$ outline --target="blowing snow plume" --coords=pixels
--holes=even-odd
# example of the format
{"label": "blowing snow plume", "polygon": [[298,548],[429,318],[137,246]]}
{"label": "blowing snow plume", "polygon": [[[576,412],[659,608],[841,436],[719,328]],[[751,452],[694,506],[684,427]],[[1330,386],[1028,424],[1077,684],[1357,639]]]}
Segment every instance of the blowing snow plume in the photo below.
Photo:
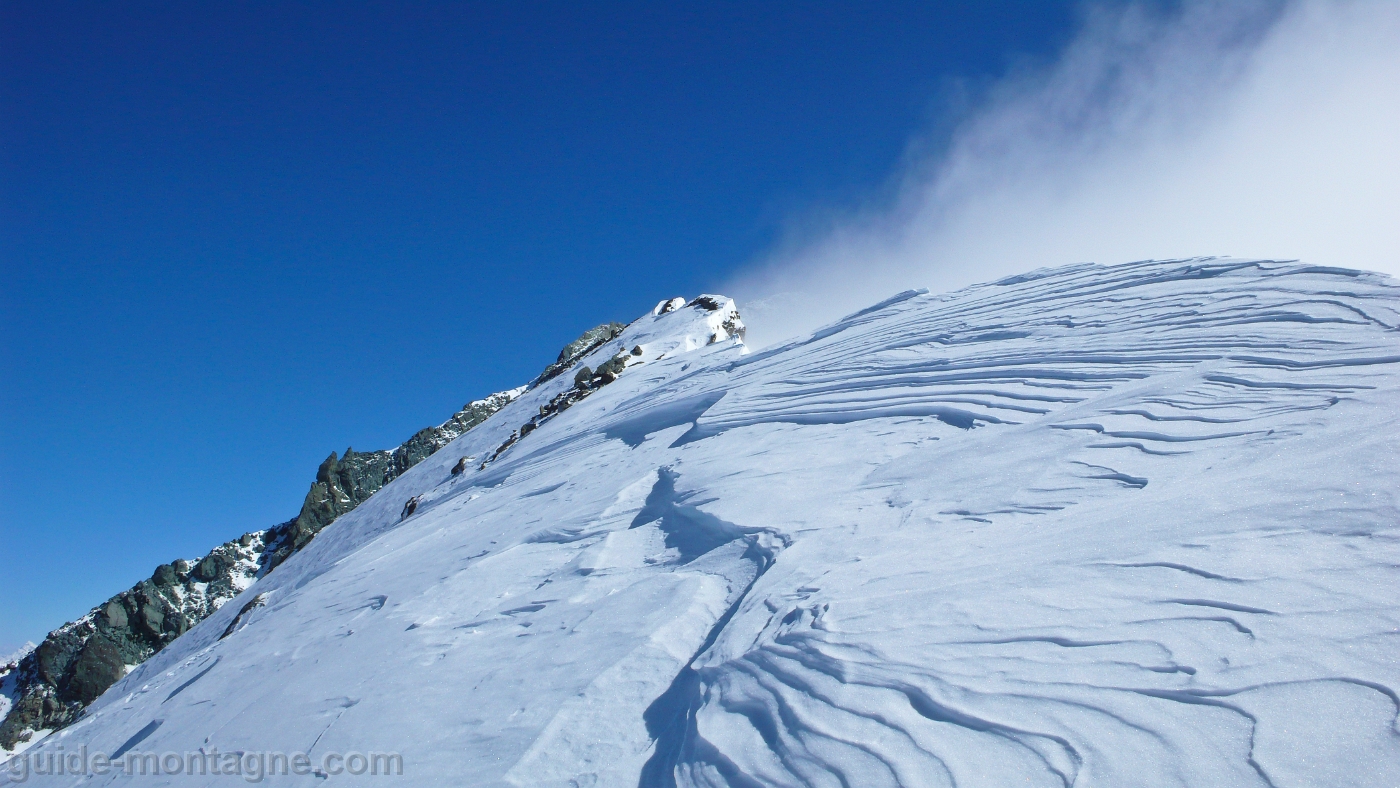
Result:
{"label": "blowing snow plume", "polygon": [[1400,2],[1187,3],[1168,13],[1141,6],[1086,8],[1080,32],[1050,67],[1008,77],[992,88],[936,155],[909,155],[886,202],[822,222],[819,230],[796,233],[764,262],[728,286],[742,299],[754,347],[804,332],[898,291],[915,287],[946,290],[1043,266],[1219,254],[1297,259],[1400,274],[1400,19]]}

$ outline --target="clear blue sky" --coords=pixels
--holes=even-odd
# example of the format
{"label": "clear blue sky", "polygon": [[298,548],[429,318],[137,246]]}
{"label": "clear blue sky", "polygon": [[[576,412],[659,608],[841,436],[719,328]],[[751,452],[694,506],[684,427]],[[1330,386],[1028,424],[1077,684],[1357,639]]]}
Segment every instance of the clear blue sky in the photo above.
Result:
{"label": "clear blue sky", "polygon": [[0,7],[0,490],[0,650],[42,635],[171,561],[294,516],[319,463],[331,450],[389,448],[480,395],[526,382],[581,330],[605,320],[631,320],[662,297],[697,294],[764,253],[791,218],[824,206],[846,205],[881,188],[914,135],[945,127],[957,105],[949,85],[980,86],[1023,63],[1050,59],[1074,32],[1074,6],[1064,2],[517,4],[6,2]]}

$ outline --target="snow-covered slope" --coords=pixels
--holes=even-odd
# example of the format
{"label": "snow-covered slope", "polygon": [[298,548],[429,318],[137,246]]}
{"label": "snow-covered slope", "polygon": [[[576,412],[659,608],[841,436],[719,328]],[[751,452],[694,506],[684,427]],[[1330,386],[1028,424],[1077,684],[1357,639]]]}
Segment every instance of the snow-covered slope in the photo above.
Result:
{"label": "snow-covered slope", "polygon": [[[82,717],[87,706],[124,675],[231,600],[314,538],[322,529],[408,469],[480,423],[528,388],[524,386],[470,402],[441,425],[422,429],[393,450],[357,452],[348,447],[341,458],[334,451],[320,466],[297,517],[269,528],[245,533],[192,560],[178,560],[158,566],[150,577],[89,610],[87,614],[50,632],[41,644],[18,653],[12,665],[0,659],[0,760],[28,748],[41,737]],[[585,334],[589,347],[599,328]]]}
{"label": "snow-covered slope", "polygon": [[[111,688],[81,720],[25,753],[65,751],[305,753],[398,752],[411,785],[542,786],[1067,786],[1397,786],[1400,773],[1400,284],[1378,275],[1284,263],[1205,259],[1045,270],[944,296],[907,292],[796,342],[749,354],[719,321],[731,311],[727,300],[644,316],[580,363],[594,368],[640,346],[616,381],[540,419],[575,384],[572,372],[550,379],[398,478],[245,592]],[[106,785],[129,777],[29,777],[37,785]],[[168,785],[222,784],[217,777],[172,775]],[[322,785],[315,774],[272,778],[273,784]],[[532,419],[538,426],[496,455]]]}

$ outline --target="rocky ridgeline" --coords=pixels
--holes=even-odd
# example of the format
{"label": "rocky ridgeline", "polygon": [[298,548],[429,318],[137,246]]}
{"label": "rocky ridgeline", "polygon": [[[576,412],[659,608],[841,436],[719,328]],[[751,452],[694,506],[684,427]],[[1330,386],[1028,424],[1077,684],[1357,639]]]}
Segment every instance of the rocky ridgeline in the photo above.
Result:
{"label": "rocky ridgeline", "polygon": [[87,706],[133,667],[145,661],[310,542],[316,534],[415,465],[489,417],[525,391],[563,373],[589,353],[621,333],[625,325],[611,322],[591,329],[562,349],[556,361],[530,384],[471,402],[441,425],[423,429],[395,449],[369,452],[346,451],[342,457],[333,452],[322,464],[296,518],[225,543],[194,561],[179,560],[158,567],[150,578],[106,601],[78,620],[52,631],[35,650],[20,655],[15,664],[0,665],[1,707],[0,752],[11,751],[31,740],[36,732],[61,728],[77,720]]}
{"label": "rocky ridgeline", "polygon": [[[518,428],[480,464],[479,469],[484,469],[514,444],[544,423],[600,387],[615,380],[625,367],[628,354],[620,353],[595,371],[584,365],[575,374],[574,387],[557,395],[527,422]],[[545,373],[531,385],[536,385],[556,376],[581,359],[621,333],[625,326],[615,323],[608,326],[601,326],[589,332],[577,342],[566,347],[557,363],[546,369]],[[565,353],[571,353],[568,363],[564,363]],[[579,344],[585,339],[590,339],[589,344]],[[454,474],[460,471],[454,468]]]}
{"label": "rocky ridgeline", "polygon": [[617,336],[626,328],[624,324],[613,322],[598,326],[586,332],[562,349],[555,363],[549,365],[528,387],[533,388],[561,374],[594,350]]}
{"label": "rocky ridgeline", "polygon": [[333,453],[319,466],[316,478],[297,517],[267,531],[267,548],[264,572],[270,570],[308,543],[317,533],[340,516],[350,511],[401,474],[486,419],[527,389],[521,387],[469,403],[443,425],[423,429],[395,449],[372,452],[356,452],[349,447],[342,458]]}
{"label": "rocky ridgeline", "polygon": [[[622,350],[594,369],[587,366],[578,367],[574,375],[574,386],[552,398],[528,421],[515,430],[478,467],[483,470],[525,436],[599,389],[615,381],[629,365],[644,363],[644,350],[640,345],[629,350]],[[557,362],[549,367],[530,386],[535,386],[558,375],[623,332],[627,327],[617,322],[592,329],[562,351]],[[703,295],[689,302],[679,297],[662,301],[652,311],[652,316],[666,314],[682,308],[693,308],[712,313],[721,310],[724,305],[717,297]],[[743,339],[745,328],[739,314],[732,306],[707,339],[710,344],[732,338]],[[459,473],[463,465],[452,472]]]}
{"label": "rocky ridgeline", "polygon": [[249,586],[257,578],[265,552],[264,533],[251,533],[218,547],[195,562],[180,560],[158,567],[152,577],[115,596],[80,619],[51,632],[37,648],[20,661],[14,672],[15,683],[10,692],[12,705],[0,726],[0,747],[10,749],[27,740],[35,730],[60,728],[76,720],[84,708],[135,665],[145,660]]}

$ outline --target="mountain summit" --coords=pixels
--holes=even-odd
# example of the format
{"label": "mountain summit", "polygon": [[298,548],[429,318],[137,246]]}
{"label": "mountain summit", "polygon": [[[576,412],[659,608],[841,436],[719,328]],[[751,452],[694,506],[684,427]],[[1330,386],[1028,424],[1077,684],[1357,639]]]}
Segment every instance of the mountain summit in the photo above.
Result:
{"label": "mountain summit", "polygon": [[[39,785],[106,785],[131,779],[117,769],[89,780],[40,774],[43,758],[80,751],[143,766],[215,753],[286,785],[319,785],[359,753],[391,754],[409,784],[496,786],[1171,786],[1394,785],[1400,782],[1400,663],[1395,659],[1400,610],[1400,284],[1382,275],[1284,262],[1208,258],[1041,270],[941,296],[911,290],[777,348],[748,352],[734,302],[716,295],[668,302],[566,360],[476,426],[399,475],[110,688],[77,721],[26,750],[26,780]],[[284,777],[266,756],[292,752],[312,766]],[[164,785],[211,785],[184,766],[163,773]]]}

